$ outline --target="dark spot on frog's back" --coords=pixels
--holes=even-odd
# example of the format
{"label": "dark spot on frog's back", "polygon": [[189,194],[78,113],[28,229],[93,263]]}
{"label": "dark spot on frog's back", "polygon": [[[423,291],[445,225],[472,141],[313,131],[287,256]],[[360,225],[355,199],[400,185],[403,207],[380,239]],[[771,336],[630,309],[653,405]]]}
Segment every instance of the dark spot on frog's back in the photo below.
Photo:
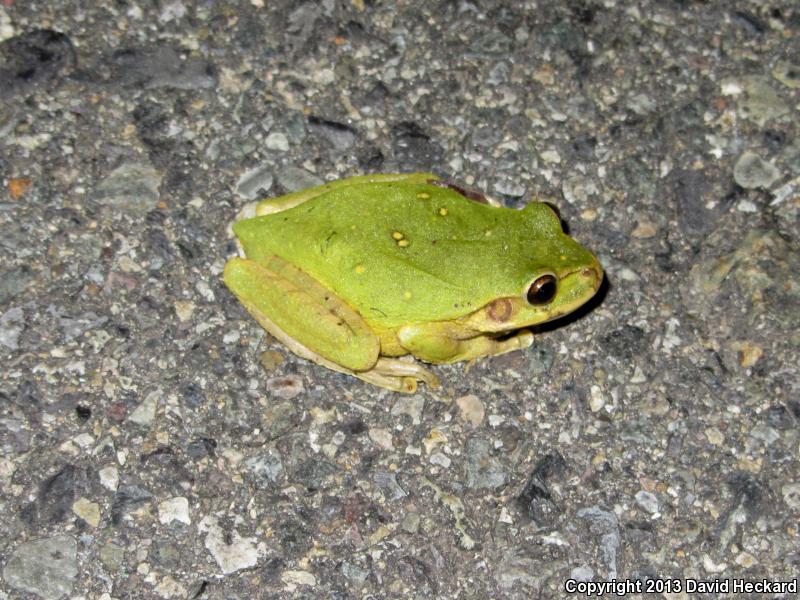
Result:
{"label": "dark spot on frog's back", "polygon": [[326,255],[334,239],[337,235],[337,231],[330,231],[323,241],[319,246],[319,253],[322,255]]}
{"label": "dark spot on frog's back", "polygon": [[462,186],[453,182],[440,180],[428,180],[427,183],[438,187],[450,189],[460,194],[467,199],[483,204],[489,204],[486,196],[479,191]]}
{"label": "dark spot on frog's back", "polygon": [[375,315],[386,318],[387,314],[387,313],[376,307],[370,307],[370,311],[374,313]]}

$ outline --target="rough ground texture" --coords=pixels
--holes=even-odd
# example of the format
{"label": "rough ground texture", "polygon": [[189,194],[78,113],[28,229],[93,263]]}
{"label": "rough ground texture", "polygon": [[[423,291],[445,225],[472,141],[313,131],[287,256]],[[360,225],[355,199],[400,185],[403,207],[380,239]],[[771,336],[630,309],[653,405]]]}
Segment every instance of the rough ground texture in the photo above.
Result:
{"label": "rough ground texture", "polygon": [[[793,1],[527,1],[346,2],[138,0],[102,2],[4,0],[0,8],[0,352],[0,598],[562,598],[566,579],[728,578],[788,580],[800,570],[800,278],[798,178],[800,174],[800,8]],[[535,196],[552,198],[575,237],[598,253],[609,281],[601,297],[577,318],[542,331],[533,348],[499,358],[435,368],[446,385],[405,398],[296,358],[259,329],[220,282],[221,269],[234,248],[224,227],[247,200],[353,174],[425,169],[480,189],[515,207]],[[674,590],[654,597],[689,598]]]}

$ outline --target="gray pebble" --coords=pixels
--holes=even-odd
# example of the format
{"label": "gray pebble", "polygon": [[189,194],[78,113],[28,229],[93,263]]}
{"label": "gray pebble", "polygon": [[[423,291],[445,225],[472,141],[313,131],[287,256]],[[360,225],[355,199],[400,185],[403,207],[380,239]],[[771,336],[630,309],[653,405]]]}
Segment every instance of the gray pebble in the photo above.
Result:
{"label": "gray pebble", "polygon": [[769,121],[782,116],[789,112],[789,106],[770,85],[770,78],[763,76],[755,75],[743,78],[742,82],[745,93],[739,103],[739,107],[744,116],[762,127]]}
{"label": "gray pebble", "polygon": [[404,396],[397,399],[391,410],[392,417],[399,417],[406,414],[411,420],[413,424],[419,424],[421,421],[421,417],[424,407],[425,401],[423,397],[418,395],[412,396]]}
{"label": "gray pebble", "polygon": [[280,455],[277,451],[272,450],[250,458],[245,461],[246,469],[253,475],[259,479],[274,482],[278,481],[284,471],[284,467]]}
{"label": "gray pebble", "polygon": [[289,147],[288,137],[284,133],[278,132],[274,132],[269,134],[265,141],[266,149],[284,152],[288,151]]}
{"label": "gray pebble", "polygon": [[341,568],[342,573],[354,586],[359,587],[363,585],[369,575],[369,571],[349,562],[343,562]]}
{"label": "gray pebble", "polygon": [[25,543],[15,549],[5,566],[3,572],[3,579],[12,587],[35,594],[47,600],[56,600],[71,592],[78,571],[77,562],[77,543],[71,536],[62,535]]}
{"label": "gray pebble", "polygon": [[313,117],[309,119],[309,130],[318,134],[328,140],[335,150],[343,151],[351,147],[356,142],[356,135],[354,130],[347,125]]}
{"label": "gray pebble", "polygon": [[739,158],[735,164],[733,172],[734,178],[737,184],[746,189],[767,188],[780,177],[780,173],[776,167],[770,163],[762,159],[754,153],[746,150]]}
{"label": "gray pebble", "polygon": [[137,214],[143,214],[154,208],[160,197],[159,188],[161,181],[161,176],[152,166],[140,163],[125,163],[116,168],[95,188],[94,198],[97,202]]}
{"label": "gray pebble", "polygon": [[113,53],[106,61],[112,72],[112,82],[127,87],[138,87],[150,89],[167,88],[189,90],[214,88],[217,82],[214,68],[212,64],[198,57],[182,58],[175,49],[167,46],[158,46],[146,49],[130,48],[122,49]]}
{"label": "gray pebble", "polygon": [[637,492],[635,496],[636,503],[647,513],[654,514],[659,511],[658,500],[656,496],[650,492],[642,490]]}
{"label": "gray pebble", "polygon": [[380,470],[374,474],[373,481],[377,487],[383,489],[390,500],[397,500],[406,496],[407,494],[397,481],[396,474],[384,470]]}
{"label": "gray pebble", "polygon": [[750,431],[750,435],[755,438],[762,441],[768,447],[780,438],[780,434],[772,427],[763,423],[757,423]]}
{"label": "gray pebble", "polygon": [[602,559],[605,564],[607,571],[606,575],[608,579],[616,579],[618,571],[617,561],[622,552],[619,522],[614,512],[603,509],[596,505],[581,509],[577,512],[577,516],[588,521],[590,530],[598,539]]}
{"label": "gray pebble", "polygon": [[0,305],[4,304],[12,298],[27,288],[33,281],[35,276],[33,271],[27,267],[17,267],[4,272],[0,276]]}
{"label": "gray pebble", "polygon": [[248,200],[255,200],[265,195],[273,185],[272,164],[262,164],[246,172],[240,177],[236,185],[236,194]]}
{"label": "gray pebble", "polygon": [[582,582],[591,581],[594,577],[594,571],[590,568],[586,566],[581,566],[572,569],[570,573],[570,578],[576,581]]}
{"label": "gray pebble", "polygon": [[490,455],[490,445],[487,440],[474,436],[467,441],[464,452],[465,458],[464,466],[466,487],[471,489],[484,488],[494,488],[505,484],[507,480],[507,472],[503,465],[497,458]]}
{"label": "gray pebble", "polygon": [[517,180],[501,180],[494,185],[494,189],[500,194],[511,197],[516,198],[522,197],[525,193],[526,187]]}
{"label": "gray pebble", "polygon": [[0,344],[1,344],[12,350],[17,350],[19,338],[22,332],[24,323],[24,316],[22,308],[18,307],[14,307],[5,312],[0,318]]}
{"label": "gray pebble", "polygon": [[784,501],[788,506],[794,510],[800,510],[800,483],[791,483],[784,485],[781,489]]}
{"label": "gray pebble", "polygon": [[325,182],[317,176],[301,168],[290,166],[277,173],[277,179],[279,184],[288,192],[292,192],[311,187],[320,185]]}
{"label": "gray pebble", "polygon": [[513,43],[511,39],[499,31],[492,30],[478,37],[470,44],[468,54],[473,57],[483,58],[504,57],[510,53]]}

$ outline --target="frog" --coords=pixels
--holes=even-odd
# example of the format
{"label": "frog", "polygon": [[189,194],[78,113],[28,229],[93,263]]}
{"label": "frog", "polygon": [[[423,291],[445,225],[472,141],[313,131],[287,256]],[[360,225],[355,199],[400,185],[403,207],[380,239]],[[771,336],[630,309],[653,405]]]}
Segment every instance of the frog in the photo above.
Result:
{"label": "frog", "polygon": [[268,332],[297,356],[395,392],[414,393],[421,382],[433,388],[441,385],[440,379],[422,363],[441,364],[473,360],[526,348],[533,343],[532,327],[571,314],[595,295],[603,279],[603,270],[594,254],[564,232],[561,219],[549,203],[533,200],[520,209],[503,206],[461,186],[447,182],[432,173],[392,173],[352,176],[256,203],[231,225],[240,252],[225,264],[222,280],[250,314]]}

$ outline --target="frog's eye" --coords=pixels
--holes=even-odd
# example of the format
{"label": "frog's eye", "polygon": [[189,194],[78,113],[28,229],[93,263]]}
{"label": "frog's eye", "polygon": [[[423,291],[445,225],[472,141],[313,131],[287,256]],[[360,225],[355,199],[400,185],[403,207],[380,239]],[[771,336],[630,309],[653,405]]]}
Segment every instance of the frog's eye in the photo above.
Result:
{"label": "frog's eye", "polygon": [[555,276],[551,274],[545,274],[536,279],[529,287],[527,291],[526,296],[528,303],[532,305],[539,305],[546,304],[552,301],[556,294],[557,288],[557,280]]}

